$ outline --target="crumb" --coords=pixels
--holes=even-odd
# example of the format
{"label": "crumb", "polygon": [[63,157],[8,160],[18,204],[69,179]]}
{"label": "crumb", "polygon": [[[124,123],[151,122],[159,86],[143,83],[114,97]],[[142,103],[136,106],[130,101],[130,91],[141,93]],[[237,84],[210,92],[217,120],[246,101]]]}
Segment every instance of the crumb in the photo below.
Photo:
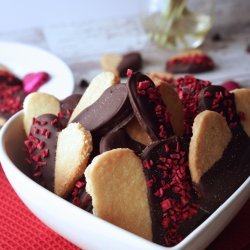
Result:
{"label": "crumb", "polygon": [[220,34],[219,33],[215,33],[212,37],[212,41],[217,42],[222,40],[222,38]]}
{"label": "crumb", "polygon": [[79,86],[82,88],[84,88],[88,86],[89,84],[89,82],[87,80],[83,79],[81,79],[79,83]]}

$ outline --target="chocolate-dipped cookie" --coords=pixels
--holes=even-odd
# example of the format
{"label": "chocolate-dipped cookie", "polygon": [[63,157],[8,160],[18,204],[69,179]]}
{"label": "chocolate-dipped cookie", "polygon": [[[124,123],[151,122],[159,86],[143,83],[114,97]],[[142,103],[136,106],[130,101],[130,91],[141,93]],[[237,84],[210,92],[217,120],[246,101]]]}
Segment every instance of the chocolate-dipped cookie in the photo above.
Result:
{"label": "chocolate-dipped cookie", "polygon": [[234,97],[234,94],[231,93],[227,91],[224,87],[220,86],[212,86],[212,85],[203,89],[199,94],[199,109],[200,111],[209,110],[214,111],[222,115],[226,120],[229,126],[233,131],[235,129],[233,128],[241,127],[240,118],[238,114],[237,114]]}
{"label": "chocolate-dipped cookie", "polygon": [[3,126],[6,121],[15,113],[22,109],[23,105],[23,101],[25,96],[23,89],[22,81],[14,75],[13,74],[9,72],[7,68],[4,68],[0,69],[0,127]]}
{"label": "chocolate-dipped cookie", "polygon": [[102,136],[111,130],[115,127],[117,128],[125,126],[133,116],[132,109],[129,101],[128,92],[127,88],[125,84],[119,84],[110,87],[106,90],[104,92],[98,100],[90,106],[82,111],[77,117],[73,119],[73,122],[78,122],[80,123],[95,136]]}
{"label": "chocolate-dipped cookie", "polygon": [[212,70],[216,67],[212,59],[205,53],[200,50],[188,50],[175,55],[168,60],[166,66],[167,71],[174,73],[198,73]]}
{"label": "chocolate-dipped cookie", "polygon": [[128,79],[127,84],[129,91],[129,95],[130,101],[136,117],[141,126],[148,134],[153,141],[166,138],[173,135],[173,131],[170,119],[171,114],[168,112],[167,108],[162,99],[158,88],[154,84],[150,78],[144,75],[139,72],[134,72]]}
{"label": "chocolate-dipped cookie", "polygon": [[178,94],[180,100],[183,106],[184,120],[184,134],[187,139],[191,137],[192,133],[192,127],[194,119],[199,112],[200,112],[198,106],[198,97],[201,90],[206,87],[211,85],[210,81],[205,81],[198,79],[193,76],[183,76],[185,77],[178,78],[175,83],[176,83],[176,90]]}
{"label": "chocolate-dipped cookie", "polygon": [[127,70],[130,69],[134,71],[140,70],[142,66],[142,58],[140,53],[138,52],[132,52],[122,55],[114,54],[110,54],[104,55],[101,59],[101,64],[102,68],[106,71],[110,71],[121,77],[126,77],[127,75]]}
{"label": "chocolate-dipped cookie", "polygon": [[72,190],[76,182],[82,175],[88,161],[89,156],[92,150],[92,139],[90,133],[80,124],[72,123],[66,128],[62,130],[62,125],[59,118],[52,114],[44,114],[34,119],[33,120],[27,140],[24,142],[26,147],[26,160],[30,167],[32,178],[39,183],[51,191],[62,197],[66,197],[68,193]]}
{"label": "chocolate-dipped cookie", "polygon": [[148,195],[152,221],[152,225],[153,241],[159,244],[169,246],[173,246],[182,240],[186,235],[192,231],[193,227],[199,225],[207,216],[207,214],[200,211],[198,201],[192,186],[188,163],[188,145],[182,138],[172,137],[171,138],[153,143],[144,149],[141,155],[142,163],[143,161],[144,172],[148,189]]}
{"label": "chocolate-dipped cookie", "polygon": [[78,104],[75,108],[73,112],[69,122],[70,122],[82,111],[91,105],[100,98],[104,91],[110,87],[116,84],[120,83],[120,78],[115,75],[111,72],[103,72],[94,77],[93,79],[82,96]]}
{"label": "chocolate-dipped cookie", "polygon": [[203,210],[205,210],[211,213],[216,209],[249,177],[250,173],[249,155],[250,151],[250,143],[248,137],[241,127],[235,128],[233,134],[227,124],[226,120],[217,112],[207,110],[200,113],[195,119],[193,127],[193,135],[191,139],[189,153],[189,163],[192,179],[195,185],[196,189],[200,196],[200,204]]}

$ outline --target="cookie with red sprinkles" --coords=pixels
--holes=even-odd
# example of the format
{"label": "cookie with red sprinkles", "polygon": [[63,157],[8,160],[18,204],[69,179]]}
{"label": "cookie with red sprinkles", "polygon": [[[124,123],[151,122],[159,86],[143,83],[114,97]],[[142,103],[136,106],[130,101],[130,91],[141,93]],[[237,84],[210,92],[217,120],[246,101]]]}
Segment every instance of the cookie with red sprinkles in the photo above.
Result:
{"label": "cookie with red sprinkles", "polygon": [[144,75],[139,72],[136,72],[131,74],[128,78],[127,82],[127,86],[129,91],[129,98],[135,115],[142,128],[146,131],[152,140],[154,141],[167,138],[173,135],[173,130],[170,119],[171,115],[162,99],[160,92],[153,82],[148,76]]}
{"label": "cookie with red sprinkles", "polygon": [[201,90],[199,94],[199,109],[200,111],[209,110],[217,112],[223,116],[226,120],[230,128],[233,130],[238,128],[241,127],[240,118],[236,110],[234,94],[229,92],[225,88],[221,86],[211,85]]}
{"label": "cookie with red sprinkles", "polygon": [[216,67],[211,57],[202,51],[197,49],[195,50],[190,50],[182,52],[179,53],[170,58],[167,62],[166,67],[167,71],[171,72],[172,73],[199,73],[212,70]]}
{"label": "cookie with red sprinkles", "polygon": [[188,228],[185,230],[181,229],[181,225],[190,220],[199,213],[199,205],[194,191],[192,185],[188,162],[188,145],[184,139],[177,137],[171,137],[171,138],[153,143],[144,149],[141,155],[145,177],[145,180],[147,184],[149,201],[152,221],[153,241],[166,246],[172,246],[180,242],[186,236]]}
{"label": "cookie with red sprinkles", "polygon": [[14,114],[23,108],[23,102],[25,95],[23,88],[22,81],[14,75],[5,69],[0,69],[0,127]]}
{"label": "cookie with red sprinkles", "polygon": [[[76,182],[82,175],[87,164],[92,148],[92,141],[91,134],[82,125],[74,123],[70,124],[67,128],[63,129],[59,117],[52,114],[44,114],[34,119],[27,139],[24,143],[26,147],[26,162],[28,163],[32,178],[39,183],[51,191],[62,197],[66,197],[68,193],[72,190]],[[70,147],[65,145],[71,145]]]}
{"label": "cookie with red sprinkles", "polygon": [[176,90],[178,94],[180,100],[183,106],[184,120],[184,133],[185,137],[190,138],[192,134],[192,127],[194,119],[199,112],[199,102],[198,98],[201,91],[203,89],[211,85],[211,82],[198,79],[191,75],[186,75],[186,76],[178,78],[175,83],[176,83]]}

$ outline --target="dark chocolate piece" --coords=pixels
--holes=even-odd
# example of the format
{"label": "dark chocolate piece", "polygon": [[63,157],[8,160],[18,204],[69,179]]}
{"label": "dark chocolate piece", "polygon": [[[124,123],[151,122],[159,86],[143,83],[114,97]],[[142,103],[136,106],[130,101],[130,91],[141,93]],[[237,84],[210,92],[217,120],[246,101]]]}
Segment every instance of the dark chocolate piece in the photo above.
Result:
{"label": "dark chocolate piece", "polygon": [[226,199],[230,197],[233,193],[250,175],[250,163],[249,159],[250,151],[250,141],[248,137],[244,131],[239,128],[236,133],[234,133],[233,137],[230,143],[224,152],[222,157],[219,161],[215,163],[213,167],[208,170],[202,177],[199,184],[197,186],[201,196],[201,207],[211,213],[219,207]]}
{"label": "dark chocolate piece", "polygon": [[142,128],[149,134],[150,138],[154,141],[161,139],[165,139],[173,135],[173,131],[170,120],[170,115],[162,99],[158,88],[154,84],[150,78],[144,75],[139,72],[135,72],[128,79],[127,84],[129,91],[129,95],[130,101],[136,117]]}
{"label": "dark chocolate piece", "polygon": [[246,52],[249,53],[250,53],[250,45],[249,43],[246,47]]}
{"label": "dark chocolate piece", "polygon": [[86,79],[81,79],[78,85],[82,88],[84,88],[88,87],[89,83]]}
{"label": "dark chocolate piece", "polygon": [[233,133],[234,128],[241,127],[240,119],[237,113],[235,104],[234,95],[226,90],[224,87],[220,86],[207,86],[209,87],[205,88],[200,92],[199,97],[199,109],[200,111],[209,110],[217,112],[221,114],[226,120],[228,124],[232,131]]}
{"label": "dark chocolate piece", "polygon": [[100,142],[100,153],[114,149],[119,148],[129,148],[133,150],[136,154],[140,154],[145,147],[144,145],[138,142],[131,139],[124,129],[121,128],[121,129],[116,130],[109,133],[102,137],[101,141]]}
{"label": "dark chocolate piece", "polygon": [[213,70],[215,66],[213,61],[208,55],[204,54],[199,54],[195,55],[187,55],[183,56],[183,58],[180,57],[171,59],[167,62],[166,66],[166,70],[173,73],[200,73]]}
{"label": "dark chocolate piece", "polygon": [[217,42],[221,41],[222,39],[221,35],[219,33],[215,33],[212,37],[212,41]]}
{"label": "dark chocolate piece", "polygon": [[127,75],[127,70],[130,69],[134,71],[137,71],[141,69],[142,65],[142,58],[140,54],[141,53],[135,52],[130,52],[130,53],[123,55],[122,59],[120,63],[117,67],[118,72],[121,77],[126,77]]}
{"label": "dark chocolate piece", "polygon": [[34,119],[31,127],[30,134],[25,142],[27,150],[27,156],[26,161],[30,164],[31,168],[32,176],[34,180],[42,185],[52,192],[54,191],[55,163],[56,155],[56,150],[58,137],[58,133],[61,129],[61,125],[59,121],[58,117],[52,114],[44,114]]}
{"label": "dark chocolate piece", "polygon": [[[180,242],[187,234],[191,232],[194,227],[199,225],[208,215],[207,213],[199,209],[198,199],[192,187],[191,178],[188,165],[188,145],[184,139],[176,137],[171,137],[171,138],[153,143],[144,149],[141,155],[141,158],[143,162],[144,172],[148,188],[148,194],[151,213],[152,223],[153,241],[161,245],[172,246]],[[197,215],[193,221],[192,218],[196,215]],[[188,225],[193,225],[189,229]]]}
{"label": "dark chocolate piece", "polygon": [[90,106],[83,110],[72,122],[78,122],[80,123],[95,136],[102,136],[113,129],[115,127],[119,128],[122,127],[132,119],[133,115],[131,106],[129,101],[127,88],[125,84],[118,84],[108,88],[97,101]]}
{"label": "dark chocolate piece", "polygon": [[14,75],[9,72],[4,70],[0,70],[0,85],[3,84],[5,84],[9,86],[22,86],[22,81]]}

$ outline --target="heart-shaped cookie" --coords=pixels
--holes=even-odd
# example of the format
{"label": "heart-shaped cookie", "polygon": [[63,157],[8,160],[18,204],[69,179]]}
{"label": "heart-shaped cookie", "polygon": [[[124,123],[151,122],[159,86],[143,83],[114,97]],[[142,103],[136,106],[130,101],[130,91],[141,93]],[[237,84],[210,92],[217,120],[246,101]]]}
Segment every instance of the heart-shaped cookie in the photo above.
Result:
{"label": "heart-shaped cookie", "polygon": [[45,114],[33,119],[33,121],[28,138],[25,142],[27,156],[26,160],[30,166],[32,176],[36,181],[44,186],[51,191],[62,197],[66,197],[68,193],[72,190],[76,182],[82,175],[86,167],[92,148],[92,139],[90,134],[81,124],[73,123],[62,130],[62,126],[58,117],[52,114]]}

